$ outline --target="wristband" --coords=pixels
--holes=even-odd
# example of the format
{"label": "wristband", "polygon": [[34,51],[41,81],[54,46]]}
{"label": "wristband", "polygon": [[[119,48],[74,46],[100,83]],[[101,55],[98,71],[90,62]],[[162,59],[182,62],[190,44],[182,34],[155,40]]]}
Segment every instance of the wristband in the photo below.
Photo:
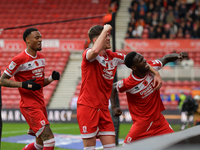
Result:
{"label": "wristband", "polygon": [[53,81],[53,80],[52,76],[51,76],[47,79],[51,82]]}

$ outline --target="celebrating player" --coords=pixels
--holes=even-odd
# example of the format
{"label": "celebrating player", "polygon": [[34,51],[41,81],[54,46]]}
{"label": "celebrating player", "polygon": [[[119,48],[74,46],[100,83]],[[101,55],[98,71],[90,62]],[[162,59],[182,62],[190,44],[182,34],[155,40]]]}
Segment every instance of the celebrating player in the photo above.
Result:
{"label": "celebrating player", "polygon": [[176,53],[166,55],[160,59],[146,62],[145,58],[141,54],[134,52],[130,52],[125,59],[125,64],[128,68],[133,69],[129,77],[121,80],[113,84],[113,88],[111,96],[111,103],[114,115],[120,115],[119,107],[118,109],[115,104],[115,98],[118,90],[119,93],[126,92],[128,103],[129,110],[133,120],[133,124],[124,142],[126,144],[134,141],[140,139],[156,135],[159,135],[174,132],[167,121],[161,113],[165,109],[161,99],[159,90],[155,90],[153,85],[154,79],[154,75],[149,72],[149,65],[151,65],[154,69],[158,70],[162,68],[166,63],[174,61],[180,58],[187,58],[188,56],[187,52],[182,52],[179,54],[174,54]]}
{"label": "celebrating player", "polygon": [[[80,92],[79,97],[77,103],[77,118],[84,146],[84,150],[94,150],[96,142],[96,137],[99,137],[103,146],[104,150],[112,149],[115,148],[115,131],[111,116],[108,107],[108,101],[110,97],[112,89],[113,80],[116,72],[117,66],[124,63],[125,55],[123,54],[110,51],[110,37],[109,33],[112,29],[111,25],[107,24],[103,26],[97,25],[91,27],[88,33],[89,37],[93,44],[93,47],[85,50],[82,56],[83,58],[81,67],[82,73],[82,83]],[[161,79],[159,73],[153,69],[153,71],[156,75],[158,83],[158,89],[161,84]]]}
{"label": "celebrating player", "polygon": [[[53,71],[51,76],[48,78],[44,78],[45,74],[45,60],[43,55],[38,52],[42,50],[42,37],[40,32],[35,28],[27,28],[23,34],[23,39],[26,44],[26,50],[22,52],[13,58],[10,64],[8,65],[1,78],[1,85],[7,87],[14,87],[18,88],[21,96],[20,105],[20,110],[29,125],[28,134],[34,135],[36,138],[36,142],[27,145],[21,150],[53,150],[55,143],[54,136],[50,127],[49,122],[47,118],[47,114],[43,94],[43,87],[48,85],[54,80],[59,80],[60,76],[59,72]],[[15,77],[15,81],[9,79],[13,76]]]}

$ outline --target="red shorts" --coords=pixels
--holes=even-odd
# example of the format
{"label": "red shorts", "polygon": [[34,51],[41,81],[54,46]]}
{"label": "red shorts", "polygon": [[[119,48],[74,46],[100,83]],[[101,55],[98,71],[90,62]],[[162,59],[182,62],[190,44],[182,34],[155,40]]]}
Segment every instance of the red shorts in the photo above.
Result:
{"label": "red shorts", "polygon": [[133,123],[133,124],[125,140],[124,139],[124,143],[129,143],[134,141],[137,140],[145,138],[150,137],[157,135],[167,134],[168,133],[172,133],[174,132],[172,128],[162,114],[161,114],[159,119],[151,122],[144,121],[138,122]]}
{"label": "red shorts", "polygon": [[82,138],[89,138],[97,136],[106,135],[111,135],[115,136],[115,131],[111,116],[110,117],[110,112],[107,108],[107,110],[102,110],[86,106],[78,104],[77,107],[77,118]]}
{"label": "red shorts", "polygon": [[32,108],[20,107],[20,110],[22,114],[26,120],[29,125],[29,129],[28,134],[37,136],[38,138],[41,135],[45,127],[45,125],[49,124],[49,122],[47,118],[47,114],[45,106],[44,108]]}

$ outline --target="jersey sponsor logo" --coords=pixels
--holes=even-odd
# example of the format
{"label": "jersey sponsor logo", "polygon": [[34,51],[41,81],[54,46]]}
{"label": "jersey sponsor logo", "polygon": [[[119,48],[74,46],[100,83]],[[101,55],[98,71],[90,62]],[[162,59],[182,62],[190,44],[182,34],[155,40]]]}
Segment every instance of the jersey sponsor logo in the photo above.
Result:
{"label": "jersey sponsor logo", "polygon": [[12,70],[16,67],[17,64],[16,63],[12,61],[9,66],[9,69]]}
{"label": "jersey sponsor logo", "polygon": [[108,70],[104,68],[103,73],[104,71],[103,77],[107,79],[111,79],[110,80],[114,78],[113,75],[113,71],[108,71]]}
{"label": "jersey sponsor logo", "polygon": [[140,92],[141,95],[143,95],[142,99],[143,98],[144,98],[148,96],[149,95],[154,92],[153,82],[151,82],[148,87]]}
{"label": "jersey sponsor logo", "polygon": [[82,127],[83,133],[87,133],[87,126],[84,126]]}
{"label": "jersey sponsor logo", "polygon": [[118,82],[118,87],[120,88],[124,86],[123,80],[122,80]]}
{"label": "jersey sponsor logo", "polygon": [[43,76],[44,68],[38,68],[40,69],[36,69],[31,72],[35,75],[31,78],[38,78]]}

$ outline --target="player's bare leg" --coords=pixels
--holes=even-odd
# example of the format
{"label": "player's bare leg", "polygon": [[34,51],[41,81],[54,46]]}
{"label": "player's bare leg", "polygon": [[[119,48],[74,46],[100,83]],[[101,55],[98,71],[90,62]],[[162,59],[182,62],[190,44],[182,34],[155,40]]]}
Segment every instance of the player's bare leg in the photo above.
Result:
{"label": "player's bare leg", "polygon": [[50,127],[50,125],[46,125],[44,130],[41,135],[42,136],[40,136],[43,142],[44,147],[43,150],[54,150],[55,142],[54,136],[52,131]]}
{"label": "player's bare leg", "polygon": [[99,137],[102,144],[104,148],[104,150],[114,150],[116,148],[115,143],[115,136],[109,135],[104,135],[106,136],[103,135],[102,137],[102,135]]}
{"label": "player's bare leg", "polygon": [[95,150],[96,141],[96,137],[92,137],[94,138],[85,138],[81,139],[83,140],[84,147],[84,150]]}

